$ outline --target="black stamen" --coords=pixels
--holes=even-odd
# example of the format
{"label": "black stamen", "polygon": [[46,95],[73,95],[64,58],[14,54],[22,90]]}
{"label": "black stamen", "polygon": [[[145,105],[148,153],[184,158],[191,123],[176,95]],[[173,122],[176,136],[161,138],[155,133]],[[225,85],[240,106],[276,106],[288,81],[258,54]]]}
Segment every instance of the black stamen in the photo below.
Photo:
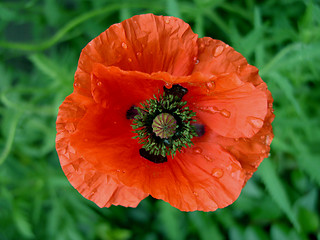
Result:
{"label": "black stamen", "polygon": [[173,86],[169,89],[164,86],[163,88],[166,95],[172,95],[176,96],[181,100],[185,94],[187,94],[188,91],[187,88],[182,87],[181,85],[175,84],[176,85],[171,85]]}
{"label": "black stamen", "polygon": [[197,134],[197,137],[200,137],[204,135],[205,133],[205,128],[203,124],[197,123],[192,123],[194,124],[190,124],[195,127],[195,130]]}
{"label": "black stamen", "polygon": [[162,163],[167,162],[167,158],[166,156],[164,157],[161,155],[154,155],[149,153],[146,149],[142,148],[139,151],[140,155],[150,161],[154,163]]}
{"label": "black stamen", "polygon": [[135,105],[132,105],[129,110],[127,110],[126,114],[126,118],[129,119],[134,119],[135,116],[138,115],[138,112]]}

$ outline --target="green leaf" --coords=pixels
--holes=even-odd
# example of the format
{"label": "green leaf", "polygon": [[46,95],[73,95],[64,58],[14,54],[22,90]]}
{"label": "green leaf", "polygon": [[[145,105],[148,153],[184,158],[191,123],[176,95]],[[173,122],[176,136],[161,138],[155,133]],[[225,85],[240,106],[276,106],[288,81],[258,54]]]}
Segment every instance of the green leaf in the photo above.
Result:
{"label": "green leaf", "polygon": [[218,240],[223,240],[224,238],[217,225],[210,217],[211,216],[206,213],[198,212],[192,212],[194,213],[189,213],[189,217],[197,229],[200,236],[200,239],[205,240],[213,240],[211,239]]}
{"label": "green leaf", "polygon": [[18,206],[16,206],[13,211],[13,218],[17,228],[21,235],[26,238],[29,239],[34,237],[34,234],[32,230],[31,222]]}
{"label": "green leaf", "polygon": [[173,16],[178,18],[182,18],[181,17],[178,1],[176,0],[167,0],[166,3],[166,11],[169,16]]}
{"label": "green leaf", "polygon": [[161,228],[163,229],[166,236],[166,239],[175,240],[181,240],[186,239],[186,229],[183,225],[181,220],[183,220],[182,216],[184,216],[182,212],[174,208],[167,203],[163,201],[160,201],[156,204],[159,208],[159,219]]}
{"label": "green leaf", "polygon": [[299,231],[300,227],[295,215],[294,214],[288,195],[279,177],[276,172],[272,163],[270,159],[266,159],[268,160],[263,161],[260,166],[258,171],[268,191],[274,200],[278,205],[284,212],[297,230]]}

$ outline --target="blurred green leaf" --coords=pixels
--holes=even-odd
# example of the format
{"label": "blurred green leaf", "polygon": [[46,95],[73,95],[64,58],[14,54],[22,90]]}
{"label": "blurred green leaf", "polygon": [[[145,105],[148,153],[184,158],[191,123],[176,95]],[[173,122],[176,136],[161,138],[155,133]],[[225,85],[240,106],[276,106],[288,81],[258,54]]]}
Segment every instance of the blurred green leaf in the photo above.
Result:
{"label": "blurred green leaf", "polygon": [[276,172],[272,163],[269,158],[269,160],[263,161],[259,169],[259,174],[261,177],[267,189],[274,200],[285,213],[294,226],[299,232],[300,228],[300,227],[295,215],[294,214],[288,195],[279,177],[276,173]]}
{"label": "blurred green leaf", "polygon": [[199,233],[200,237],[201,240],[209,240],[213,239],[218,240],[223,240],[224,238],[217,225],[209,216],[208,214],[199,212],[194,212],[189,214],[189,217],[197,229]]}
{"label": "blurred green leaf", "polygon": [[34,237],[34,233],[33,233],[30,220],[28,219],[25,213],[23,213],[22,209],[21,209],[17,206],[15,206],[13,212],[13,218],[18,230],[23,237],[27,239],[35,238]]}
{"label": "blurred green leaf", "polygon": [[162,223],[161,229],[163,229],[167,239],[178,240],[182,239],[181,240],[185,239],[186,235],[186,229],[184,225],[183,226],[183,221],[182,217],[183,213],[176,209],[171,207],[169,204],[163,201],[158,201],[157,205],[159,209],[159,219]]}

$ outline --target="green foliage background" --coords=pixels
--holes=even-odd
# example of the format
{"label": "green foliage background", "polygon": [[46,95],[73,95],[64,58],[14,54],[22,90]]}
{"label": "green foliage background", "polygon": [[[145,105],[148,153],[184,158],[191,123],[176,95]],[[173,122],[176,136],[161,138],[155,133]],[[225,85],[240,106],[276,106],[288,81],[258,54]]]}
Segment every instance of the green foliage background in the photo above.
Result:
{"label": "green foliage background", "polygon": [[[209,0],[161,0],[147,1],[95,0],[44,0],[6,1],[0,0],[0,212],[0,239],[48,239],[67,240],[96,239],[103,240],[142,239],[151,240],[156,239],[251,240],[320,239],[319,209],[320,159],[320,0],[247,0],[243,1]],[[73,88],[73,77],[81,49],[91,40],[111,25],[137,14],[150,13],[180,17],[191,25],[194,31],[200,35],[223,40],[245,56],[251,64],[259,68],[262,77],[267,83],[274,97],[275,120],[273,124],[275,136],[272,146],[271,156],[262,163],[257,172],[247,184],[238,200],[232,206],[210,213],[195,212],[189,213],[181,212],[160,200],[146,199],[136,208],[113,207],[101,209],[81,196],[69,183],[61,170],[55,149],[55,123],[58,107]]]}

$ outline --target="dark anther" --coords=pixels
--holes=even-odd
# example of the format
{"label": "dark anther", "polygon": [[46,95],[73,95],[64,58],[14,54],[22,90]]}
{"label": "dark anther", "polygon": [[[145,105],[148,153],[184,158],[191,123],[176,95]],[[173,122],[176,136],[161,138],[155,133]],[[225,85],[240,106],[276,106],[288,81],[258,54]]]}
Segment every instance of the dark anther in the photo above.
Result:
{"label": "dark anther", "polygon": [[171,85],[173,86],[169,89],[164,86],[163,88],[166,95],[172,95],[176,96],[181,100],[186,93],[187,95],[188,90],[180,85],[176,84],[175,85]]}
{"label": "dark anther", "polygon": [[204,135],[205,133],[205,128],[203,124],[195,123],[194,123],[191,125],[195,127],[196,134],[197,132],[197,137],[200,137]]}
{"label": "dark anther", "polygon": [[161,155],[154,155],[149,153],[146,149],[142,148],[139,151],[140,155],[150,161],[154,163],[162,163],[167,162],[167,158],[166,156],[164,157]]}
{"label": "dark anther", "polygon": [[126,118],[129,119],[134,119],[135,116],[138,115],[138,112],[135,105],[132,105],[129,110],[127,110],[126,114]]}

